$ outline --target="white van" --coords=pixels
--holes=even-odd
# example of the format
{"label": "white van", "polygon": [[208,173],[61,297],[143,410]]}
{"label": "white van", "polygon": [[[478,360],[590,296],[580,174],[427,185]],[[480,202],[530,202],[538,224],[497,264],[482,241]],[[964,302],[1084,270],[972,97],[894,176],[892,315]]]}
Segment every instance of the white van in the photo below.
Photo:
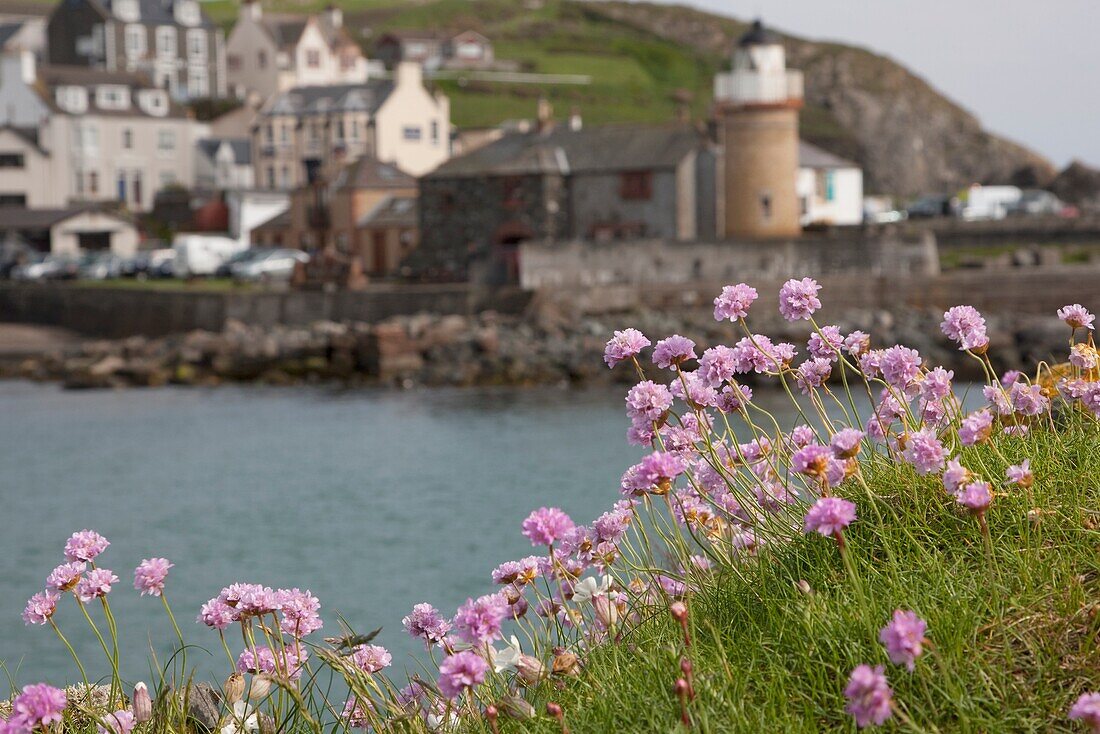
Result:
{"label": "white van", "polygon": [[212,276],[230,257],[247,248],[247,246],[227,236],[200,234],[182,234],[175,237],[172,248],[176,253],[174,265],[176,277],[185,278],[195,276]]}

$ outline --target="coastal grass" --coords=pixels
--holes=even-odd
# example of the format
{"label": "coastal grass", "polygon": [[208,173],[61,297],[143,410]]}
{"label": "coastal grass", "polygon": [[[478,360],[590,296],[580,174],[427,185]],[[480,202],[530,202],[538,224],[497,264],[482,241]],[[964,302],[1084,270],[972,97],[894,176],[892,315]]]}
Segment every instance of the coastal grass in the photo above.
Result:
{"label": "coastal grass", "polygon": [[[1098,684],[1097,649],[1100,639],[1100,439],[1096,421],[1077,414],[1054,431],[1034,431],[1028,438],[997,438],[996,449],[1009,461],[1031,460],[1036,479],[1029,492],[1015,487],[998,494],[987,516],[992,540],[987,550],[975,518],[960,513],[936,477],[917,477],[908,466],[879,458],[863,464],[870,494],[857,487],[842,493],[858,505],[859,518],[846,532],[847,571],[833,541],[813,534],[784,545],[762,548],[756,557],[722,571],[688,599],[691,645],[687,648],[679,626],[663,606],[617,643],[604,643],[589,651],[579,678],[548,681],[535,690],[536,720],[501,722],[503,731],[561,732],[561,725],[544,714],[548,700],[561,705],[569,732],[650,732],[682,730],[680,702],[673,689],[684,655],[693,663],[696,697],[686,708],[695,730],[729,732],[855,730],[842,694],[849,672],[860,663],[884,664],[901,711],[883,729],[890,731],[1081,731],[1065,718],[1072,700]],[[929,645],[912,672],[889,662],[877,634],[896,609],[912,610],[927,621]],[[962,450],[966,465],[996,467],[1000,459],[985,446]]]}

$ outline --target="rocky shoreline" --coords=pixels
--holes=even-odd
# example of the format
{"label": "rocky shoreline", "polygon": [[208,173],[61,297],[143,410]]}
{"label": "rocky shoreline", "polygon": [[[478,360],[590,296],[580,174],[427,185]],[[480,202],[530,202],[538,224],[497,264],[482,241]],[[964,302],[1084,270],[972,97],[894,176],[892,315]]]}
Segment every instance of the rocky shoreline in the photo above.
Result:
{"label": "rocky shoreline", "polygon": [[[603,346],[613,330],[633,326],[655,339],[677,332],[694,339],[704,348],[717,343],[731,344],[738,336],[735,325],[716,323],[706,311],[620,313],[598,317],[563,314],[544,308],[521,318],[486,312],[472,317],[421,314],[393,318],[376,324],[317,322],[307,327],[262,328],[231,321],[222,333],[200,331],[160,338],[133,337],[120,340],[84,342],[0,363],[0,377],[59,382],[71,389],[223,384],[239,382],[291,385],[316,382],[407,387],[444,386],[529,385],[634,380],[632,370],[607,370],[602,361]],[[939,332],[940,312],[850,313],[836,323],[845,331],[858,328],[872,334],[872,345],[879,348],[902,342],[919,350],[929,364],[941,364],[955,371],[958,379],[981,379],[980,371],[973,359],[957,351]],[[1054,317],[990,316],[991,358],[999,370],[1021,368],[1042,359],[1062,361],[1068,339],[1064,325]],[[809,326],[754,317],[754,329],[796,343],[802,356]]]}

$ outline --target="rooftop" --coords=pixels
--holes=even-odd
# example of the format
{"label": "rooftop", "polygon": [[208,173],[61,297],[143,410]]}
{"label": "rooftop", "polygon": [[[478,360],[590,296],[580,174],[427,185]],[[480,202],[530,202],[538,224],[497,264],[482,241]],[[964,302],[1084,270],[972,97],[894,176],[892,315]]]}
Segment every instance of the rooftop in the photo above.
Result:
{"label": "rooftop", "polygon": [[858,164],[835,155],[800,139],[798,155],[799,166],[805,168],[823,169],[834,168],[859,168]]}
{"label": "rooftop", "polygon": [[782,37],[773,31],[765,27],[760,19],[756,19],[748,31],[738,41],[738,46],[745,47],[755,45],[769,45],[780,44],[783,42]]}
{"label": "rooftop", "polygon": [[416,189],[416,179],[392,164],[381,162],[371,156],[364,155],[341,169],[334,182],[335,186],[340,189],[366,188],[375,189],[401,188],[408,189]]}
{"label": "rooftop", "polygon": [[273,96],[264,107],[260,114],[268,116],[281,115],[324,114],[333,111],[366,111],[374,114],[393,90],[394,83],[388,80],[370,79],[366,83],[322,86],[297,87]]}

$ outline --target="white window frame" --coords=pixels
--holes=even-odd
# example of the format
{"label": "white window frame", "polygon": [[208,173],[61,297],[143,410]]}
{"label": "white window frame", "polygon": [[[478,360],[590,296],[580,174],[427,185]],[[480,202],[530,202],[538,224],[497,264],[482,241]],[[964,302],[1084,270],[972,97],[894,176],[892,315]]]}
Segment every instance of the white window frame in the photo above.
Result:
{"label": "white window frame", "polygon": [[155,33],[156,47],[156,54],[159,59],[176,59],[179,55],[177,29],[173,26],[158,26]]}
{"label": "white window frame", "polygon": [[130,91],[128,87],[121,85],[101,85],[96,88],[96,105],[100,108],[106,110],[126,110],[130,108]]}
{"label": "white window frame", "polygon": [[208,48],[206,31],[202,29],[189,29],[186,34],[187,58],[192,61],[198,61],[205,62],[208,57]]}
{"label": "white window frame", "polygon": [[137,59],[142,57],[148,52],[148,35],[145,26],[138,24],[128,24],[124,30],[124,39],[125,53],[128,59]]}
{"label": "white window frame", "polygon": [[210,92],[209,77],[205,66],[194,65],[189,67],[188,72],[188,96],[192,98],[199,98],[209,96]]}
{"label": "white window frame", "polygon": [[157,148],[158,154],[162,157],[170,157],[175,153],[177,144],[176,131],[171,128],[159,128],[157,132]]}

